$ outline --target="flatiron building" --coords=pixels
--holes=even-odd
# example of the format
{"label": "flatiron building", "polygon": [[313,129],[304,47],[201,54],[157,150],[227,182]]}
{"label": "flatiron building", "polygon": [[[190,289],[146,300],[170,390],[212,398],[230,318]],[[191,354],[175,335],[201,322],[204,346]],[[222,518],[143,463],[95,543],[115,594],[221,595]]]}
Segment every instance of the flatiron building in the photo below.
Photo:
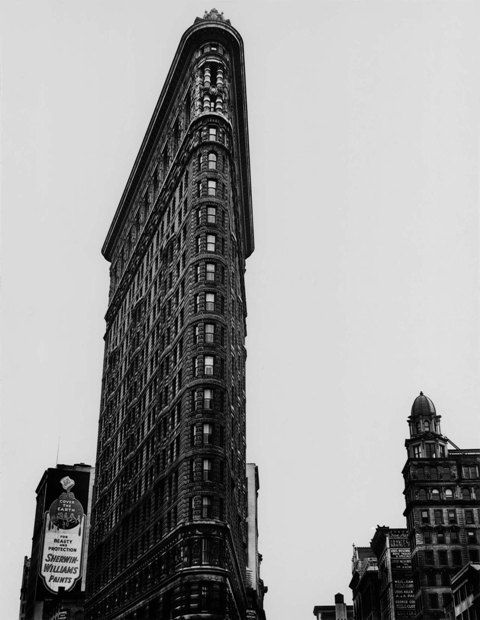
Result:
{"label": "flatiron building", "polygon": [[239,619],[264,617],[252,601],[259,585],[250,583],[248,565],[245,388],[246,333],[245,262],[254,249],[250,178],[244,54],[241,35],[214,9],[195,22],[182,37],[101,252],[110,264],[110,289],[106,319],[105,346],[94,495],[87,578],[87,618],[91,620],[117,619]]}

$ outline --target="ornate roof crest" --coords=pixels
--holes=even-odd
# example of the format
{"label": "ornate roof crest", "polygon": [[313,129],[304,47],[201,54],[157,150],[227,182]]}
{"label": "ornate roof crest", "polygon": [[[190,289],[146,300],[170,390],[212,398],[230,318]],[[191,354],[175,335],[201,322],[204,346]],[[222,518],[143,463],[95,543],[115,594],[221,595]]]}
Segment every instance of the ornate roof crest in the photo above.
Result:
{"label": "ornate roof crest", "polygon": [[196,18],[195,23],[202,20],[215,21],[221,21],[226,23],[230,25],[230,20],[224,18],[224,16],[223,12],[219,12],[217,9],[213,8],[209,11],[205,11],[203,18]]}

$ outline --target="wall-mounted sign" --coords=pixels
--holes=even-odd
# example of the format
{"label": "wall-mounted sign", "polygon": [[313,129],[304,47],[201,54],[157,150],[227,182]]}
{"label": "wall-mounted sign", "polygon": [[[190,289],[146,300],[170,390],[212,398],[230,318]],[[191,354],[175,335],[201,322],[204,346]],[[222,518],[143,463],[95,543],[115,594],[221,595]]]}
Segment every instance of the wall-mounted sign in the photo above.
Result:
{"label": "wall-mounted sign", "polygon": [[44,516],[44,533],[40,572],[46,587],[51,592],[58,593],[61,587],[67,592],[72,589],[81,577],[82,550],[85,531],[85,513],[82,505],[72,491],[76,481],[66,475],[59,481],[64,490],[51,504]]}

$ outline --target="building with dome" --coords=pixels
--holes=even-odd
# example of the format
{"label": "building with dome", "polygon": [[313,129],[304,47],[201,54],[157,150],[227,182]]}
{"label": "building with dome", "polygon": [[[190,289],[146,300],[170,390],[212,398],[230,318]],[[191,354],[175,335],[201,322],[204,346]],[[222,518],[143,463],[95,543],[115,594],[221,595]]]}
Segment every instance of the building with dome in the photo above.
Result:
{"label": "building with dome", "polygon": [[409,437],[405,442],[407,453],[407,461],[403,469],[405,487],[404,492],[406,505],[405,514],[412,556],[412,567],[415,598],[415,617],[420,620],[437,620],[445,617],[445,609],[452,604],[451,578],[467,563],[478,563],[480,558],[480,449],[460,449],[442,433],[440,423],[441,418],[430,398],[421,392],[414,401],[408,421],[409,427]]}

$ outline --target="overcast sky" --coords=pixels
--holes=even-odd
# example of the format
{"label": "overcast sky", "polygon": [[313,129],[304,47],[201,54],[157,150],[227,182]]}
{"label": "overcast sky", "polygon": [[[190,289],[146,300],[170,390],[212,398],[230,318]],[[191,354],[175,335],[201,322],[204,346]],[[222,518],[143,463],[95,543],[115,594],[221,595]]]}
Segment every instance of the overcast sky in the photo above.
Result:
{"label": "overcast sky", "polygon": [[[248,334],[247,455],[260,466],[260,546],[269,620],[308,619],[315,604],[331,604],[337,591],[349,599],[351,544],[368,545],[377,524],[404,527],[401,471],[405,461],[404,441],[411,404],[421,388],[432,398],[443,418],[443,432],[462,447],[479,447],[479,155],[480,76],[479,1],[230,0],[216,3],[242,35],[245,43],[256,250],[247,263]],[[119,0],[3,0],[1,80],[2,194],[2,523],[1,616],[9,619],[17,616],[23,556],[30,554],[36,486],[45,468],[59,463],[95,462],[109,264],[99,252],[183,31],[210,6],[203,1]]]}

